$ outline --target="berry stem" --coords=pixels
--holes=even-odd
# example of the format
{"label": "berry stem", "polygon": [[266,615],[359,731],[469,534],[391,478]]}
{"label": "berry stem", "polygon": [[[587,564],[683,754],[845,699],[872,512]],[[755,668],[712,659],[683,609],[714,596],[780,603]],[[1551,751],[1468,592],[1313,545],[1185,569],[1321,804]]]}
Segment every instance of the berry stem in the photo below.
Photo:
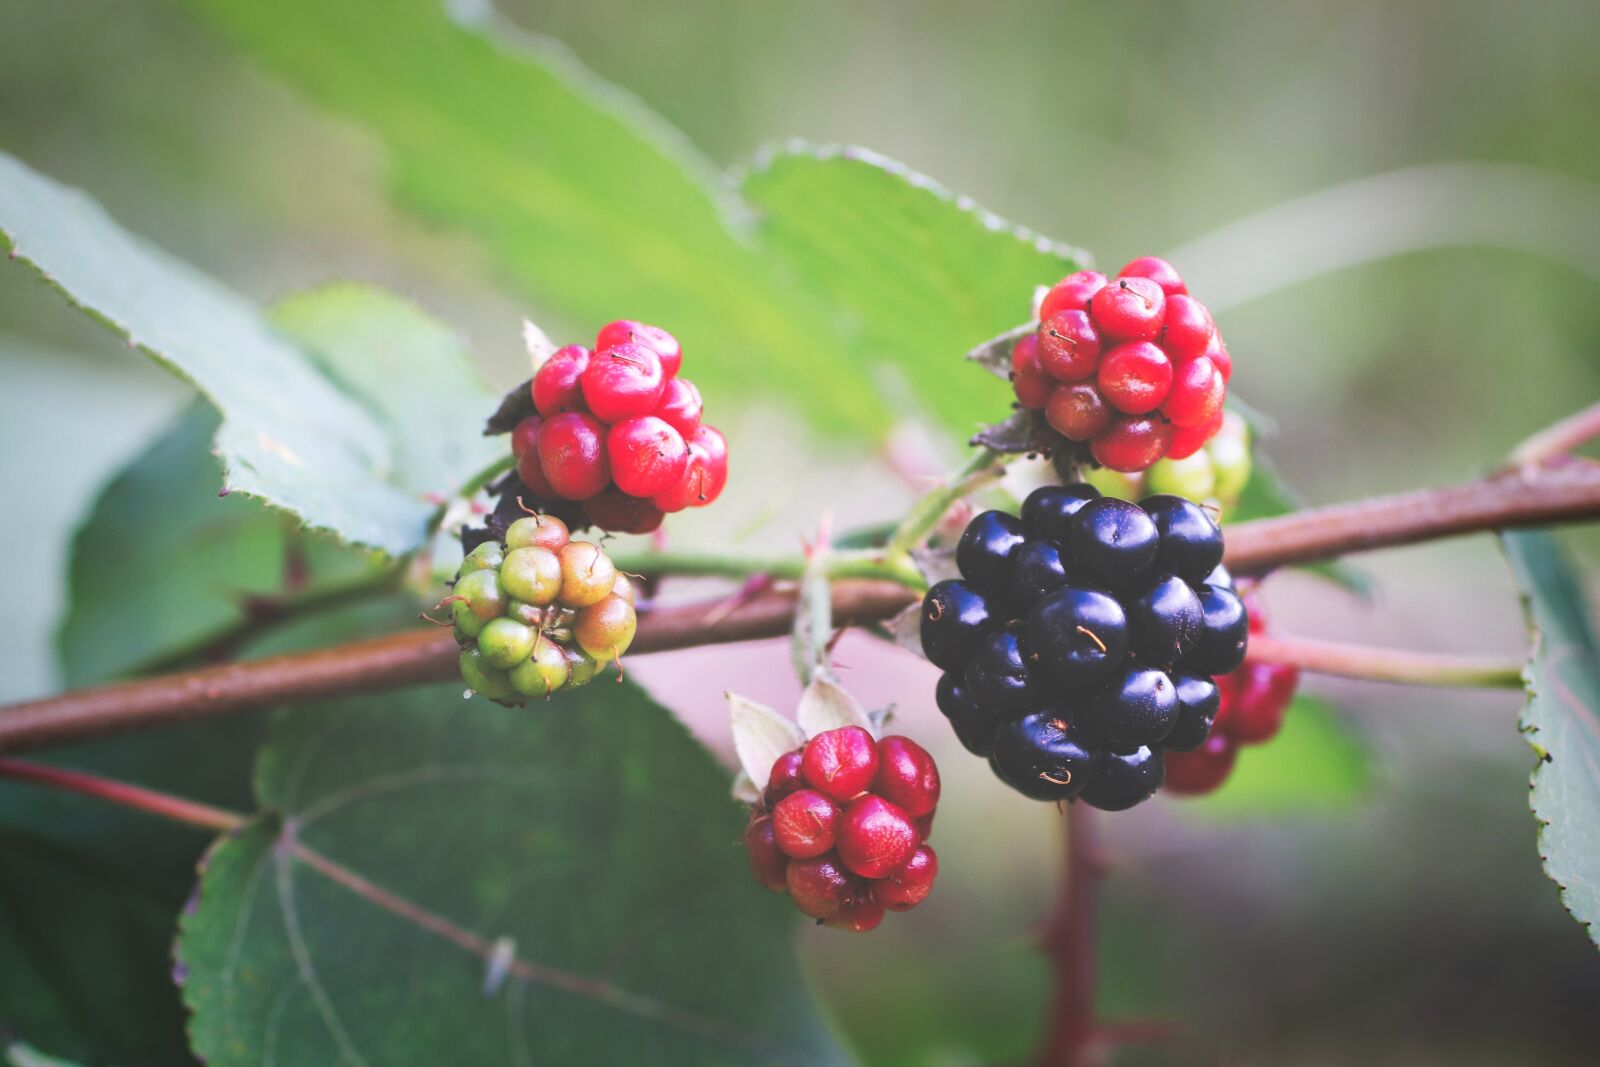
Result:
{"label": "berry stem", "polygon": [[1106,1063],[1110,1050],[1103,1042],[1096,1016],[1097,956],[1096,917],[1099,887],[1106,868],[1100,851],[1093,811],[1086,804],[1069,802],[1064,816],[1063,869],[1053,909],[1045,928],[1042,947],[1054,972],[1055,983],[1047,1015],[1047,1034],[1034,1062],[1039,1067],[1086,1067]]}
{"label": "berry stem", "polygon": [[[312,651],[122,682],[0,708],[0,753],[11,753],[136,728],[281,704],[351,695],[458,677],[458,649],[451,635],[429,627]],[[1600,463],[1563,461],[1506,471],[1475,482],[1372,499],[1230,526],[1226,562],[1238,574],[1261,574],[1280,566],[1329,559],[1351,552],[1483,531],[1600,518]],[[634,654],[780,636],[793,626],[795,590],[769,587],[729,608],[725,595],[706,602],[655,608],[640,615]],[[834,580],[831,609],[842,625],[887,621],[918,599],[913,584],[897,576],[895,580]]]}
{"label": "berry stem", "polygon": [[439,504],[429,522],[428,527],[430,531],[438,530],[445,520],[452,505],[459,501],[469,500],[499,477],[515,468],[517,458],[508,451],[466,479],[454,493]]}
{"label": "berry stem", "polygon": [[981,448],[964,467],[948,483],[926,493],[913,504],[884,547],[882,556],[887,559],[908,557],[911,550],[920,546],[952,507],[963,498],[1003,476],[1005,455],[991,448]]}
{"label": "berry stem", "polygon": [[1527,438],[1510,453],[1510,462],[1516,466],[1529,466],[1541,464],[1568,454],[1584,444],[1600,436],[1600,403],[1596,403],[1552,424]]}
{"label": "berry stem", "polygon": [[[650,576],[703,576],[737,578],[764,576],[775,579],[798,580],[806,573],[807,560],[801,555],[781,557],[750,557],[724,552],[688,552],[664,551],[633,554],[614,554],[612,558],[619,571]],[[826,575],[832,579],[879,579],[893,581],[919,591],[927,585],[917,568],[887,558],[879,549],[832,551],[827,560]]]}
{"label": "berry stem", "polygon": [[207,829],[229,831],[243,824],[245,817],[237,813],[135,785],[65,768],[14,759],[0,759],[0,778],[43,786],[96,798],[120,806],[149,813],[171,820]]}
{"label": "berry stem", "polygon": [[1250,637],[1249,656],[1251,661],[1291,665],[1310,672],[1371,681],[1442,687],[1523,689],[1522,662],[1491,657],[1473,657],[1364,646],[1271,634],[1257,634]]}

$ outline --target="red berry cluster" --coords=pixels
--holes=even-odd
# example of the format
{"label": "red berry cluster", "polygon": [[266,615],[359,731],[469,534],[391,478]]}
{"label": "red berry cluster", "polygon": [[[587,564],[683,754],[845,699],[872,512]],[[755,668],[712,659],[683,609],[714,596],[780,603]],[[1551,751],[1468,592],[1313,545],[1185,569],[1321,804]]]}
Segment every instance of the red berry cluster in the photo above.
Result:
{"label": "red berry cluster", "polygon": [[701,422],[702,400],[692,381],[677,376],[683,358],[680,343],[663,328],[621,319],[601,328],[593,350],[575,344],[558,349],[531,380],[532,401],[539,414],[523,419],[512,431],[511,443],[520,479],[533,493],[545,499],[580,501],[590,522],[604,530],[646,533],[658,528],[665,513],[711,504],[727,481],[727,444],[721,432]]}
{"label": "red berry cluster", "polygon": [[1038,308],[1039,329],[1018,342],[1011,353],[1014,392],[1023,407],[1042,410],[1053,429],[1073,442],[1088,442],[1093,458],[1102,466],[1125,472],[1142,471],[1163,457],[1179,459],[1192,455],[1219,430],[1232,361],[1204,304],[1189,295],[1182,279],[1170,264],[1156,257],[1141,257],[1125,265],[1114,280],[1096,271],[1077,271],[1050,289]]}
{"label": "red berry cluster", "polygon": [[[1292,665],[1253,662],[1248,659],[1229,674],[1214,677],[1219,693],[1218,712],[1207,740],[1197,749],[1186,752],[1168,751],[1165,756],[1165,789],[1172,794],[1203,795],[1219,788],[1231,772],[1240,746],[1265,743],[1277,734],[1298,685],[1299,669]],[[1244,595],[1252,634],[1264,632],[1267,618],[1258,597]]]}
{"label": "red berry cluster", "polygon": [[779,757],[744,834],[752,874],[768,890],[787,892],[799,911],[828,925],[857,932],[869,931],[881,923],[885,909],[905,912],[925,900],[938,870],[936,853],[927,844],[940,791],[939,773],[931,754],[905,736],[890,736],[876,742],[865,728],[850,725],[818,734],[802,748]]}

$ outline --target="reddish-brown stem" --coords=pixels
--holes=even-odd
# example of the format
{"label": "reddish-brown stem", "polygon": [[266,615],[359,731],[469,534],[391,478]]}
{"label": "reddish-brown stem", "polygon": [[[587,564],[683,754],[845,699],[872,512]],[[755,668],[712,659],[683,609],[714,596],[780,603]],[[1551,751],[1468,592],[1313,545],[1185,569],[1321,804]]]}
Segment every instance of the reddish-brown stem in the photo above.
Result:
{"label": "reddish-brown stem", "polygon": [[1600,402],[1587,407],[1532,435],[1515,448],[1510,457],[1514,465],[1523,466],[1539,464],[1566,454],[1600,436]]}
{"label": "reddish-brown stem", "polygon": [[[457,649],[449,634],[436,631],[410,631],[315,651],[196,670],[71,692],[0,709],[0,753],[13,753],[76,739],[180,720],[454,678]],[[1230,526],[1225,562],[1238,574],[1261,574],[1281,566],[1323,560],[1353,552],[1493,529],[1600,517],[1600,463],[1565,458],[1543,466],[1521,467],[1461,485],[1394,495]],[[765,588],[730,606],[727,600],[651,609],[642,614],[632,654],[779,636],[789,631],[795,608],[794,588]],[[839,625],[875,623],[891,617],[918,598],[908,587],[883,580],[856,579],[833,582],[833,615]]]}
{"label": "reddish-brown stem", "polygon": [[1282,566],[1321,561],[1356,552],[1502,528],[1538,525],[1593,518],[1600,514],[1600,463],[1569,459],[1543,466],[1510,469],[1470,483],[1379,497],[1341,505],[1306,510],[1279,517],[1230,526],[1225,561],[1235,574],[1260,574]]}
{"label": "reddish-brown stem", "polygon": [[1063,871],[1058,884],[1056,901],[1044,932],[1042,948],[1053,969],[1055,982],[1047,1015],[1045,1036],[1035,1061],[1035,1067],[1095,1067],[1106,1062],[1109,1049],[1096,1019],[1097,953],[1095,918],[1099,885],[1104,873],[1104,862],[1099,850],[1093,810],[1083,803],[1070,803],[1064,816]]}
{"label": "reddish-brown stem", "polygon": [[242,815],[201,803],[187,800],[134,785],[54,766],[13,759],[0,759],[0,778],[30,783],[93,797],[121,806],[142,811],[168,819],[208,829],[223,831],[234,829],[244,822]]}

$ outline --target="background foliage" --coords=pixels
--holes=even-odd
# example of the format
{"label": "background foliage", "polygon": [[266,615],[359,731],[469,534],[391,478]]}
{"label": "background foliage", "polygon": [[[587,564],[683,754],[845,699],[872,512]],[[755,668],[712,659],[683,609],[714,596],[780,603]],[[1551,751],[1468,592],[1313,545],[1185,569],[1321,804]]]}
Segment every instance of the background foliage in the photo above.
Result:
{"label": "background foliage", "polygon": [[[391,432],[416,418],[338,361],[341,341],[404,358],[397,336],[471,357],[496,389],[525,373],[515,324],[528,311],[563,339],[620,313],[659,318],[681,333],[739,463],[725,504],[673,527],[681,542],[788,546],[830,500],[842,525],[880,518],[910,492],[885,465],[857,462],[901,414],[926,418],[887,437],[891,457],[932,433],[936,455],[1004,398],[1004,387],[954,362],[967,345],[1022,318],[1030,286],[1064,270],[1069,253],[998,230],[939,190],[909,188],[874,162],[757,150],[776,136],[871,144],[1039,230],[1097,250],[1105,264],[1174,246],[1200,294],[1219,292],[1242,391],[1284,427],[1271,449],[1293,481],[1314,501],[1469,475],[1600,384],[1591,249],[1600,246],[1600,148],[1573,134],[1600,90],[1582,32],[1594,14],[1577,3],[1506,12],[1489,5],[1176,5],[1141,19],[1124,9],[1021,4],[986,13],[948,2],[917,7],[516,4],[495,20],[474,4],[80,3],[0,9],[0,145],[36,168],[90,189],[125,227],[207,270],[259,307],[338,276],[374,281],[414,299],[450,330],[439,334],[388,297],[344,289],[289,302],[277,319],[361,412],[349,421],[407,455],[376,480],[415,492],[473,464],[430,448],[463,438]],[[1512,738],[1509,699],[1317,685],[1337,712],[1299,714],[1280,745],[1247,754],[1236,787],[1206,806],[1155,805],[1115,824],[1124,864],[1105,934],[1104,979],[1113,1012],[1175,1011],[1271,1062],[1400,1062],[1578,1058],[1593,1042],[1594,959],[1539,872],[1524,806],[1529,756]],[[281,590],[289,559],[310,559],[312,583],[360,578],[366,562],[228,497],[201,449],[207,415],[189,414],[143,461],[210,488],[162,500],[137,466],[110,486],[76,546],[70,604],[60,596],[69,533],[104,481],[193,396],[63,310],[24,270],[0,271],[0,477],[29,513],[0,532],[25,568],[4,633],[6,697],[48,689],[50,629],[63,618],[66,677],[102,677],[194,646],[240,619],[241,596]],[[905,730],[935,743],[949,779],[941,890],[928,907],[866,942],[807,933],[802,949],[850,1044],[877,1063],[1021,1056],[1033,1039],[1046,979],[1027,942],[1054,867],[1053,817],[1000,792],[948,742],[924,667],[847,642],[850,682],[867,704],[899,701]],[[0,970],[0,1017],[42,1048],[122,1064],[173,1061],[177,1011],[143,999],[169,966],[159,922],[182,902],[203,837],[62,799],[0,786],[6,865],[0,932],[14,966]],[[1275,581],[1270,602],[1286,630],[1472,650],[1519,647],[1514,595],[1488,543],[1414,550],[1371,561],[1377,599],[1367,604],[1302,578]],[[58,756],[240,808],[259,721]],[[788,706],[782,648],[693,652],[639,664],[644,685],[717,744],[723,687]],[[408,602],[400,595],[252,641],[246,651],[398,626]],[[108,876],[141,878],[76,972],[49,966]],[[1510,218],[1509,238],[1431,232],[1406,245],[1416,188],[1464,218]],[[583,61],[686,132],[676,133],[528,30],[566,40]],[[377,334],[319,313],[330,301],[380,304]],[[1333,783],[1286,805],[1243,802],[1275,781]],[[187,595],[175,609],[139,579],[155,568]],[[1331,217],[1351,270],[1325,275]],[[188,578],[219,565],[237,582],[225,591]],[[1249,247],[1206,235],[1240,219]],[[1406,167],[1407,181],[1334,186]],[[1288,201],[1292,211],[1253,231],[1249,220]]]}

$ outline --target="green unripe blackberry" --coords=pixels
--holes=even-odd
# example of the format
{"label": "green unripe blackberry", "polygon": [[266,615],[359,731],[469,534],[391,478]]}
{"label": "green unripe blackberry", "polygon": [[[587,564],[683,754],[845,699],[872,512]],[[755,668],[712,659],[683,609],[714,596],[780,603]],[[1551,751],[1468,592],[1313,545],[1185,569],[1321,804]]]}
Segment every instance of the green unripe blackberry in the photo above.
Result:
{"label": "green unripe blackberry", "polygon": [[573,628],[574,635],[583,651],[597,661],[608,662],[620,656],[632,642],[637,626],[636,615],[633,606],[619,596],[613,594],[579,612]]}
{"label": "green unripe blackberry", "polygon": [[537,632],[525,624],[503,616],[494,619],[485,624],[477,639],[477,647],[486,662],[495,668],[510,669],[527,659],[533,650]]}
{"label": "green unripe blackberry", "polygon": [[1214,496],[1216,486],[1216,478],[1212,458],[1204,448],[1182,459],[1165,458],[1152,465],[1144,476],[1143,492],[1148,495],[1165,494],[1182,496],[1198,502]]}
{"label": "green unripe blackberry", "polygon": [[459,660],[460,671],[463,679],[472,690],[488,699],[500,702],[515,701],[518,697],[506,671],[489,665],[478,648],[469,648],[461,653]]}
{"label": "green unripe blackberry", "polygon": [[515,521],[507,529],[505,545],[508,551],[529,547],[543,547],[553,551],[558,551],[569,542],[570,536],[567,525],[560,519],[551,515],[538,514],[526,516]]}
{"label": "green unripe blackberry", "polygon": [[1215,494],[1228,510],[1234,506],[1249,480],[1253,469],[1249,427],[1243,418],[1232,411],[1224,414],[1222,427],[1202,451],[1210,456],[1215,478]]}
{"label": "green unripe blackberry", "polygon": [[554,602],[561,590],[563,581],[562,563],[556,553],[545,547],[531,546],[513,549],[506,554],[499,569],[501,584],[509,595],[519,601],[538,606],[545,606]]}
{"label": "green unripe blackberry", "polygon": [[502,565],[505,554],[503,547],[498,543],[491,540],[480,544],[464,558],[457,576],[464,576],[479,570],[498,570]]}
{"label": "green unripe blackberry", "polygon": [[510,670],[509,675],[510,684],[523,696],[533,699],[545,698],[567,684],[571,671],[566,653],[555,642],[539,636],[529,658]]}
{"label": "green unripe blackberry", "polygon": [[636,593],[634,581],[626,574],[618,572],[612,587],[611,594],[622,598],[630,605],[636,605]]}

